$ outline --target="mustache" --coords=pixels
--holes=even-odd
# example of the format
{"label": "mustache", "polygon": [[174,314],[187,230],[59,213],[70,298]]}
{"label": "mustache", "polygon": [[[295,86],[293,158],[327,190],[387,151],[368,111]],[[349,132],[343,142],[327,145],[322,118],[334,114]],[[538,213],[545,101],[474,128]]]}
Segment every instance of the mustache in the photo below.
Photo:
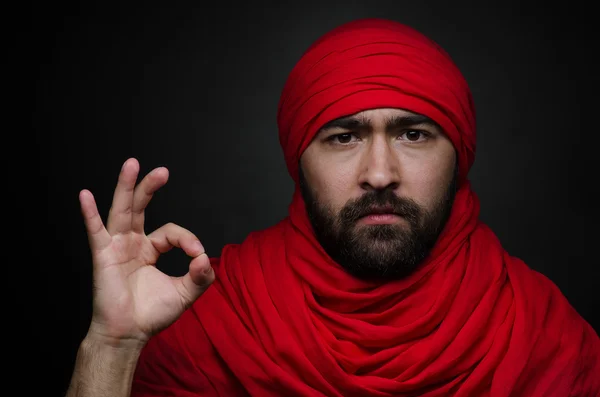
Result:
{"label": "mustache", "polygon": [[349,201],[342,209],[340,213],[340,218],[343,223],[347,224],[351,224],[363,217],[373,213],[374,209],[380,209],[384,208],[386,213],[393,213],[404,218],[411,224],[417,224],[422,215],[421,207],[413,200],[409,198],[397,196],[392,190],[371,191],[356,199]]}

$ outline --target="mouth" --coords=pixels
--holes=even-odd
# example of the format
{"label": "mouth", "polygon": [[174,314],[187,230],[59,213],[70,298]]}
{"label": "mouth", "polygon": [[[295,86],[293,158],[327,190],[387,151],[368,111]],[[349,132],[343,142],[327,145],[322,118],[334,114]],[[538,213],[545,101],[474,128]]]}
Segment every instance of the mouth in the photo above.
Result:
{"label": "mouth", "polygon": [[391,224],[396,223],[401,220],[400,215],[394,211],[394,210],[390,205],[385,207],[376,207],[372,208],[364,215],[360,218],[360,222],[364,224]]}

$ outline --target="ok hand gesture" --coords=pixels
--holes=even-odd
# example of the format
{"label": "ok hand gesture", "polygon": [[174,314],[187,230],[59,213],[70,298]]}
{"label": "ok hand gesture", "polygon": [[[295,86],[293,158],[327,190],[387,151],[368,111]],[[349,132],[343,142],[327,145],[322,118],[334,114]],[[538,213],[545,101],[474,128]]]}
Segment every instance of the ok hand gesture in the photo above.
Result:
{"label": "ok hand gesture", "polygon": [[[213,282],[215,276],[203,247],[194,234],[180,226],[169,223],[146,235],[144,229],[144,212],[154,193],[168,181],[168,170],[163,167],[155,168],[136,186],[140,163],[131,157],[123,165],[114,194],[106,226],[100,216],[92,193],[88,190],[81,190],[79,198],[92,255],[94,291],[92,321],[88,332],[115,344],[126,339],[144,343],[153,335],[172,324]],[[191,259],[188,273],[180,277],[172,277],[158,270],[155,265],[160,255],[175,247],[181,248]]]}

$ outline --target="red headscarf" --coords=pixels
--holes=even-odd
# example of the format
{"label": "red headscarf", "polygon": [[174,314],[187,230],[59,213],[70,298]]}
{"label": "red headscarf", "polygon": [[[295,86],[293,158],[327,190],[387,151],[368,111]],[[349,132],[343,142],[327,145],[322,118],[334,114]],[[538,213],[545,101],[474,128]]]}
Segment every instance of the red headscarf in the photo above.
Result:
{"label": "red headscarf", "polygon": [[139,359],[132,396],[218,396],[486,396],[600,396],[600,342],[594,330],[576,312],[552,282],[506,252],[490,229],[478,220],[479,203],[466,178],[475,154],[475,118],[472,97],[466,82],[448,55],[434,42],[407,26],[383,19],[365,19],[348,23],[326,34],[308,49],[291,73],[282,93],[278,116],[280,138],[290,175],[298,183],[298,159],[322,124],[338,117],[380,107],[400,108],[428,116],[442,127],[457,149],[459,169],[459,188],[449,221],[428,258],[416,272],[406,279],[385,283],[364,282],[348,274],[326,254],[314,236],[297,184],[287,217],[273,227],[250,234],[242,244],[225,246],[220,257],[211,259],[217,275],[215,282],[177,322],[150,341]]}

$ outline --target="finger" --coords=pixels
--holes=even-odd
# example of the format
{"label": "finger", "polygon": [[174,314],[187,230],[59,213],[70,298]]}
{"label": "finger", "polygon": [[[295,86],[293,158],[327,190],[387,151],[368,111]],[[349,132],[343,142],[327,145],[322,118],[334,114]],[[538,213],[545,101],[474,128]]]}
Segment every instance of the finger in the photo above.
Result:
{"label": "finger", "polygon": [[188,307],[200,296],[205,292],[215,279],[215,273],[212,267],[209,259],[206,253],[203,253],[191,260],[188,273],[181,277],[173,278],[185,306]]}
{"label": "finger", "polygon": [[148,174],[144,178],[135,189],[133,198],[132,217],[132,228],[134,232],[144,233],[144,216],[145,210],[152,198],[155,192],[161,187],[165,185],[169,176],[168,168],[160,167],[153,170]]}
{"label": "finger", "polygon": [[157,250],[162,253],[166,252],[174,247],[179,247],[183,249],[185,253],[193,258],[189,266],[189,270],[186,275],[179,277],[172,277],[175,285],[186,307],[192,304],[208,287],[214,281],[215,276],[208,257],[205,252],[203,246],[194,234],[188,230],[176,224],[169,223],[156,230],[148,236]]}
{"label": "finger", "polygon": [[79,193],[80,206],[87,232],[89,244],[92,251],[97,251],[101,250],[110,244],[112,239],[110,235],[106,229],[100,216],[97,207],[93,194],[89,190],[85,189]]}
{"label": "finger", "polygon": [[[209,258],[206,253],[202,253],[191,261],[188,274],[182,277],[184,285],[189,289],[197,287],[204,287],[211,283],[215,277],[214,271],[211,265]],[[187,283],[189,282],[193,283],[193,285]]]}
{"label": "finger", "polygon": [[178,225],[172,223],[168,223],[157,229],[150,234],[148,236],[153,245],[160,253],[164,253],[175,247],[183,249],[186,254],[194,258],[204,252],[204,248],[196,236],[190,231]]}
{"label": "finger", "polygon": [[109,213],[107,224],[107,230],[112,235],[118,233],[123,233],[131,231],[133,194],[139,170],[139,162],[134,158],[130,158],[124,163],[119,175],[118,182],[113,197],[113,201]]}

